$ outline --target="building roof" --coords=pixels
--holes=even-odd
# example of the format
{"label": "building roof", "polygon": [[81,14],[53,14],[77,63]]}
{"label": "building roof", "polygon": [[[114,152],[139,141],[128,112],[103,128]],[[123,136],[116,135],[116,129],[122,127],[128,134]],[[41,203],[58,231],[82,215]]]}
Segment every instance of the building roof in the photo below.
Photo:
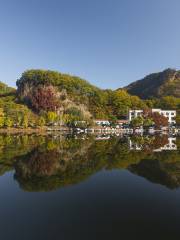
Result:
{"label": "building roof", "polygon": [[126,119],[121,119],[123,120],[118,120],[115,122],[120,123],[127,123],[129,121]]}
{"label": "building roof", "polygon": [[93,121],[108,121],[109,123],[109,120],[105,119],[96,119]]}

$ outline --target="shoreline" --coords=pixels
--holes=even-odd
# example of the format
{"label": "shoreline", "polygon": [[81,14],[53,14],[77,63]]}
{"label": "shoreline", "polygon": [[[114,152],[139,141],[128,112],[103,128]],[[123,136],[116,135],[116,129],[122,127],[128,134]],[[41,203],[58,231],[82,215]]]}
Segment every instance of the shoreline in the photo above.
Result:
{"label": "shoreline", "polygon": [[[99,127],[98,129],[97,127],[93,128],[89,128],[85,130],[80,129],[78,128],[74,128],[74,129],[66,127],[56,128],[47,127],[43,127],[41,128],[0,128],[0,134],[36,134],[47,135],[55,133],[85,133],[94,134],[98,133],[105,134],[116,133],[121,134],[119,133],[130,134],[135,134],[144,132],[146,131],[142,130],[144,131],[137,129],[136,130],[132,128],[126,129],[121,128],[117,129],[101,128]],[[167,132],[170,131],[166,129],[166,131],[162,130],[155,130],[153,133]],[[179,132],[179,128],[178,128],[174,131],[177,133]],[[148,132],[151,134],[152,132]]]}
{"label": "shoreline", "polygon": [[1,128],[0,130],[0,134],[7,134],[5,133],[14,134],[31,134],[35,133],[40,134],[49,134],[51,132],[70,132],[70,129],[68,128],[56,129],[48,130],[48,128]]}

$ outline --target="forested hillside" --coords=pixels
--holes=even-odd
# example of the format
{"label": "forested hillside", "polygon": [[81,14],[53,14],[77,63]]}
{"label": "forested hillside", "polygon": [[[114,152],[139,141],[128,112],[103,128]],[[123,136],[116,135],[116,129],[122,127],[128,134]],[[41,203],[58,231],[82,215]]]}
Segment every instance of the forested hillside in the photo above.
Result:
{"label": "forested hillside", "polygon": [[168,96],[173,96],[179,98],[180,96],[180,71],[177,71],[173,69],[166,69],[165,71],[157,73],[154,73],[147,76],[141,80],[132,83],[126,87],[124,88],[131,94],[136,95],[143,99],[156,98]]}
{"label": "forested hillside", "polygon": [[[145,108],[146,106],[144,102],[137,97],[129,95],[126,91],[122,90],[115,91],[109,90],[103,90],[96,87],[92,85],[88,82],[78,77],[60,73],[52,71],[40,70],[30,70],[23,73],[21,78],[17,82],[17,93],[20,100],[36,111],[43,110],[49,110],[53,111],[55,105],[60,108],[66,113],[73,108],[79,109],[83,109],[87,111],[95,118],[116,118],[126,116],[128,108]],[[37,107],[35,96],[42,91],[46,93],[54,96],[54,100],[51,102],[57,102],[48,108],[50,109],[46,109],[47,104],[45,103],[44,109],[43,108],[43,102],[41,105],[39,110],[38,105]],[[42,96],[44,100],[49,97]]]}

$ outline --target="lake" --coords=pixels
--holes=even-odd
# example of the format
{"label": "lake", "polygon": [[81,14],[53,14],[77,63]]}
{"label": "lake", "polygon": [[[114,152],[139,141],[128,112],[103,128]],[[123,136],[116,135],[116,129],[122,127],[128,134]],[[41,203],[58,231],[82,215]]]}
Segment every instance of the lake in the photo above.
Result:
{"label": "lake", "polygon": [[180,238],[180,139],[176,136],[159,135],[151,136],[108,136],[104,135],[98,136],[79,135],[75,136],[65,135],[51,135],[45,136],[29,135],[0,135],[0,234],[2,240],[17,239],[21,240],[51,239],[72,240],[109,239],[144,239],[162,239],[175,240]]}

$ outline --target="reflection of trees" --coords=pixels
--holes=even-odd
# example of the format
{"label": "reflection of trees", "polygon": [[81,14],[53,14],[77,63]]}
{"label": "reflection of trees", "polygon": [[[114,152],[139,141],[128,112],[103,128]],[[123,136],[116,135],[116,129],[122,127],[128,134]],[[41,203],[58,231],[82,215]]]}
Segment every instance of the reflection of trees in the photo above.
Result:
{"label": "reflection of trees", "polygon": [[6,172],[13,169],[13,164],[15,161],[16,157],[25,155],[26,154],[29,152],[31,152],[33,148],[39,145],[43,142],[43,138],[42,137],[38,137],[38,138],[32,135],[31,136],[25,135],[10,135],[2,134],[4,135],[0,135],[0,175],[2,175]]}
{"label": "reflection of trees", "polygon": [[[144,146],[148,150],[140,151],[129,151],[128,138],[119,138],[113,137],[109,140],[97,141],[92,137],[88,137],[84,139],[75,139],[71,137],[62,136],[57,138],[48,136],[44,137],[36,136],[0,136],[0,174],[15,168],[15,178],[19,183],[22,188],[28,191],[47,191],[66,186],[80,182],[102,169],[128,169],[132,172],[143,176],[151,181],[163,184],[171,188],[180,186],[180,155],[179,151],[167,152],[154,152],[150,149],[158,148],[166,142],[166,138],[151,137],[139,138],[134,139]],[[180,143],[178,139],[177,144]]]}
{"label": "reflection of trees", "polygon": [[152,149],[158,149],[165,146],[167,143],[168,145],[168,135],[162,135],[160,136],[156,135],[153,142],[152,147]]}
{"label": "reflection of trees", "polygon": [[16,165],[15,163],[16,171],[17,175],[21,175],[23,179],[24,178],[29,178],[33,176],[42,177],[46,176],[50,176],[53,174],[55,174],[58,168],[58,152],[51,150],[53,151],[43,152],[39,151],[39,149],[34,149],[30,154],[26,155],[26,157],[24,161],[17,161]]}
{"label": "reflection of trees", "polygon": [[[87,178],[96,172],[104,168],[109,169],[128,169],[134,173],[139,174],[154,182],[158,182],[169,187],[180,185],[178,178],[179,174],[178,169],[180,161],[179,156],[179,152],[156,153],[143,151],[137,152],[129,151],[127,138],[118,139],[113,137],[110,141],[106,140],[102,141],[94,141],[93,139],[85,140],[80,140],[66,139],[59,144],[56,145],[53,141],[49,141],[44,145],[43,145],[24,157],[19,159],[15,165],[16,173],[16,178],[19,182],[22,188],[29,191],[47,191],[79,182]],[[159,147],[157,140],[155,137],[154,144]],[[141,169],[144,163],[146,167]],[[172,180],[177,179],[176,184]],[[174,170],[170,169],[173,164]],[[165,166],[163,169],[159,166]],[[177,167],[177,173],[175,170]]]}
{"label": "reflection of trees", "polygon": [[[20,183],[21,187],[29,191],[47,191],[55,189],[62,186],[65,186],[79,182],[86,178],[95,172],[99,170],[99,162],[97,162],[91,157],[91,145],[94,143],[90,140],[86,141],[78,140],[72,140],[67,139],[67,141],[64,141],[55,148],[49,150],[43,146],[39,149],[34,150],[33,152],[19,159],[18,160],[15,165],[16,172],[15,177]],[[45,146],[49,146],[49,142],[48,144]]]}
{"label": "reflection of trees", "polygon": [[173,163],[169,163],[157,160],[142,160],[139,164],[135,165],[131,165],[129,168],[129,170],[136,174],[137,174],[144,177],[152,182],[161,184],[167,186],[167,187],[172,189],[176,188],[180,186],[180,161],[172,164]]}

